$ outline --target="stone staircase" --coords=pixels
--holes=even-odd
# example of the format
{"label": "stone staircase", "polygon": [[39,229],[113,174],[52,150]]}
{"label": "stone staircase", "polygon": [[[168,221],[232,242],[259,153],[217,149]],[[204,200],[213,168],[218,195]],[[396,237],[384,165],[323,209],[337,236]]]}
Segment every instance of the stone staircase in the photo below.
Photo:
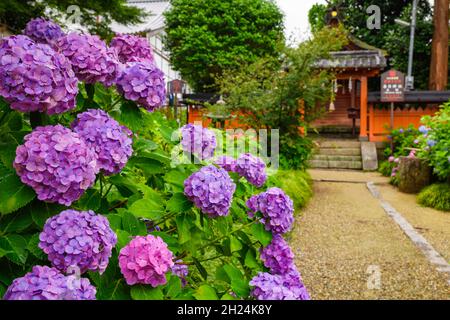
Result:
{"label": "stone staircase", "polygon": [[309,163],[311,168],[340,169],[362,170],[363,166],[362,161],[361,146],[361,142],[354,140],[327,139],[325,140],[316,140],[317,147]]}

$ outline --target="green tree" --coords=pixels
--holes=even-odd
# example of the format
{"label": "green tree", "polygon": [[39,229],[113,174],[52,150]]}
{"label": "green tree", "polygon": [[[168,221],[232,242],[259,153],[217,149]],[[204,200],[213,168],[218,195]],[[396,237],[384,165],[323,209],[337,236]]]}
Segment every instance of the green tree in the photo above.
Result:
{"label": "green tree", "polygon": [[98,34],[104,37],[108,37],[112,35],[110,27],[112,21],[127,25],[133,24],[141,22],[146,15],[141,9],[128,5],[126,0],[97,0],[93,1],[79,0],[43,0],[39,1],[33,0],[2,0],[0,3],[0,23],[5,25],[14,33],[20,33],[30,19],[43,16],[56,19],[67,18],[74,13],[66,11],[70,6],[75,5],[80,8],[80,21],[82,25],[88,28],[89,32]]}
{"label": "green tree", "polygon": [[266,56],[277,57],[279,45],[283,43],[283,16],[278,7],[270,0],[231,0],[227,1],[217,0],[204,1],[200,0],[171,0],[172,8],[165,14],[167,27],[166,46],[171,56],[171,61],[174,66],[196,91],[210,91],[216,89],[214,78],[238,68],[245,63],[255,62],[258,58]]}
{"label": "green tree", "polygon": [[[332,0],[329,4],[338,6],[344,25],[352,35],[371,45],[387,51],[389,56],[389,62],[390,66],[404,72],[407,71],[410,29],[399,25],[395,23],[395,19],[399,18],[409,22],[411,19],[411,1],[407,0],[400,0],[396,1],[386,0]],[[414,74],[416,78],[416,88],[425,90],[428,86],[428,77],[431,57],[430,53],[431,49],[431,41],[433,36],[432,15],[432,11],[428,1],[420,1],[418,9],[414,57]],[[367,28],[367,20],[371,14],[366,12],[367,8],[372,5],[376,5],[380,7],[381,11],[381,29],[371,29]],[[314,16],[319,12],[327,9],[326,5],[319,5],[311,9],[309,22],[312,30],[320,29],[322,21]]]}

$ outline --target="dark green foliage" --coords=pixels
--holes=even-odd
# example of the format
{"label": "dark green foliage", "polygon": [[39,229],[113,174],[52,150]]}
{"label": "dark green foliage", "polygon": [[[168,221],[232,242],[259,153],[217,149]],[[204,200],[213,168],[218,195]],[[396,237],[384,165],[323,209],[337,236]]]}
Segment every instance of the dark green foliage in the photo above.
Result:
{"label": "dark green foliage", "polygon": [[390,177],[392,173],[393,168],[398,164],[386,160],[381,162],[378,170],[383,176]]}
{"label": "dark green foliage", "polygon": [[[73,5],[80,7],[80,19],[81,25],[88,28],[90,33],[98,34],[106,38],[110,37],[113,33],[110,29],[111,22],[115,21],[125,25],[140,23],[146,14],[139,9],[128,5],[126,0],[97,0],[93,1],[79,0],[44,0],[39,2],[34,0],[2,0],[0,3],[0,23],[5,25],[14,33],[20,33],[30,19],[43,16],[54,18],[54,19],[71,17],[74,12],[66,10]],[[101,18],[100,22],[96,19],[99,15]]]}
{"label": "dark green foliage", "polygon": [[297,137],[283,136],[280,137],[280,167],[283,169],[301,170],[305,170],[307,166],[307,161],[309,160],[312,153],[313,146],[313,142],[309,138],[298,135]]}
{"label": "dark green foliage", "polygon": [[226,1],[218,0],[171,0],[172,9],[165,13],[167,29],[166,46],[171,55],[171,61],[174,66],[196,91],[211,91],[215,89],[215,77],[240,68],[241,64],[254,62],[259,58],[264,56],[277,57],[279,53],[278,49],[283,41],[283,16],[279,9],[271,0],[230,0]]}
{"label": "dark green foliage", "polygon": [[271,179],[270,183],[274,184],[284,190],[289,197],[293,200],[296,210],[302,209],[306,206],[313,195],[312,186],[312,179],[308,172],[303,170],[279,170]]}
{"label": "dark green foliage", "polygon": [[434,184],[422,190],[418,197],[418,203],[424,206],[434,208],[438,210],[445,211],[450,211],[450,184],[446,183],[440,184]]}

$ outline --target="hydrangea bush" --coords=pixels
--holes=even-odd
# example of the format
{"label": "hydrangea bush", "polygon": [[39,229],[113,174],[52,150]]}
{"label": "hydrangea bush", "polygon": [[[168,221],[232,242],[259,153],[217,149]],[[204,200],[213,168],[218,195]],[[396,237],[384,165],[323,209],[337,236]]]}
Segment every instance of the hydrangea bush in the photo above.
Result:
{"label": "hydrangea bush", "polygon": [[[23,35],[3,38],[0,42],[0,224],[0,295],[5,299],[238,299],[306,299],[307,294],[293,260],[292,253],[281,235],[290,230],[293,219],[292,201],[267,178],[264,163],[250,155],[235,155],[237,160],[224,158],[214,161],[216,143],[213,131],[188,125],[182,129],[182,142],[171,139],[179,132],[179,124],[158,111],[164,104],[166,96],[163,74],[154,64],[148,45],[138,38],[124,35],[116,37],[109,47],[96,36],[76,34],[59,35],[52,22],[37,20],[30,23],[26,31],[34,40]],[[194,154],[201,161],[185,164],[172,163],[171,154],[180,148]],[[267,188],[254,195],[254,185]],[[52,45],[39,44],[34,41],[46,41]]]}

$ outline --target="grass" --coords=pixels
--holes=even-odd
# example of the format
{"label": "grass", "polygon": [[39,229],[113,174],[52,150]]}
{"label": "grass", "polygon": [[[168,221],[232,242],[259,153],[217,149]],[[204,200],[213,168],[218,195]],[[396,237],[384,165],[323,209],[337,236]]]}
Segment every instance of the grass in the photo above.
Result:
{"label": "grass", "polygon": [[439,184],[434,184],[423,189],[418,196],[418,203],[424,206],[436,209],[442,211],[450,211],[450,184],[446,183],[437,183]]}
{"label": "grass", "polygon": [[313,194],[312,187],[312,180],[310,176],[306,171],[298,170],[279,170],[273,177],[275,185],[284,190],[287,195],[293,200],[296,211],[306,206],[308,202],[311,198]]}

